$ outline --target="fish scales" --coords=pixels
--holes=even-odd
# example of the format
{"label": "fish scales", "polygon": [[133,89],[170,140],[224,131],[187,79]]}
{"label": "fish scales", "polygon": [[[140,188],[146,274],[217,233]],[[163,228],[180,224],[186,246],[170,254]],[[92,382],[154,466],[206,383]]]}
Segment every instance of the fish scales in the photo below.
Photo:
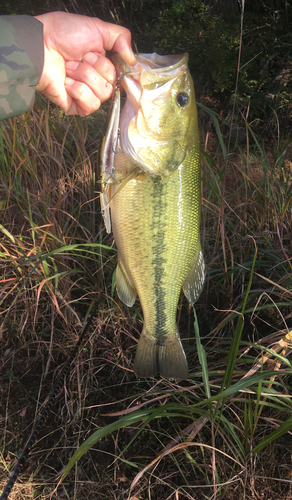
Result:
{"label": "fish scales", "polygon": [[[119,297],[129,306],[133,305],[137,292],[143,309],[144,323],[135,358],[134,370],[138,377],[148,377],[159,373],[166,378],[183,379],[188,378],[188,366],[176,323],[177,308],[181,287],[192,304],[197,299],[203,285],[204,275],[204,266],[199,236],[201,195],[200,190],[200,162],[199,139],[196,110],[192,82],[184,61],[184,71],[187,77],[178,72],[178,88],[172,86],[167,99],[162,94],[154,98],[165,106],[171,98],[177,99],[177,94],[182,90],[188,93],[190,101],[189,115],[182,115],[179,108],[178,115],[168,118],[166,113],[165,118],[151,125],[150,129],[156,129],[156,142],[149,132],[149,121],[145,131],[145,123],[148,108],[143,107],[143,91],[141,92],[139,104],[134,113],[128,105],[122,113],[121,122],[121,143],[114,162],[115,180],[123,182],[132,172],[136,173],[119,191],[119,184],[114,183],[110,184],[110,204],[112,227],[118,251],[118,264],[116,276],[116,284]],[[129,153],[128,139],[123,127],[135,135],[138,128],[142,129],[142,149],[137,156]],[[177,152],[180,161],[171,160],[173,150]],[[182,116],[182,123],[168,123]],[[150,145],[145,147],[145,137],[149,134]],[[131,88],[125,84],[128,99]],[[181,135],[177,130],[180,124],[183,129]],[[148,154],[149,161],[145,169]]]}
{"label": "fish scales", "polygon": [[[160,347],[166,344],[168,339],[179,338],[176,322],[177,306],[182,285],[191,268],[200,249],[198,238],[200,186],[193,173],[199,166],[193,161],[189,165],[183,164],[169,178],[151,177],[130,181],[111,201],[113,232],[119,252],[119,258],[128,275],[131,276],[134,287],[138,292],[144,316],[144,334],[155,340]],[[145,355],[142,347],[135,364],[135,371],[142,377],[159,372],[157,359],[152,361],[157,364],[143,367],[141,360]],[[170,378],[183,378],[187,377],[185,361],[179,357],[178,372],[182,364],[185,373],[180,375],[175,372],[172,359],[163,375]],[[185,223],[185,218],[189,218],[189,224]]]}

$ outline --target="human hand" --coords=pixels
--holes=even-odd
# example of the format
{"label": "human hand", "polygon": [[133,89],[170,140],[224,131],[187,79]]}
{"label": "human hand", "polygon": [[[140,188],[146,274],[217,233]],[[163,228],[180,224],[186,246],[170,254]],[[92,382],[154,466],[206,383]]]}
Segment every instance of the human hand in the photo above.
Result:
{"label": "human hand", "polygon": [[82,116],[86,116],[99,108],[100,104],[111,96],[116,75],[114,65],[105,56],[107,50],[112,50],[120,54],[129,65],[135,65],[135,57],[131,48],[131,35],[128,29],[121,26],[104,22],[100,19],[62,12],[54,12],[34,17],[43,23],[45,51],[44,66],[41,77],[36,89],[64,110],[67,115],[78,114]]}

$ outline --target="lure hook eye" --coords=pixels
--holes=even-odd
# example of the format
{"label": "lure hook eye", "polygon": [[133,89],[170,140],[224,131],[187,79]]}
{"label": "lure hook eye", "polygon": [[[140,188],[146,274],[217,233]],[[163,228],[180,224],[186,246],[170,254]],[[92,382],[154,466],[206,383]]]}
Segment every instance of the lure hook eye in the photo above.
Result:
{"label": "lure hook eye", "polygon": [[130,71],[126,71],[128,72],[121,72],[116,82],[115,87],[118,88],[120,87],[121,82],[125,75],[129,74],[130,73],[132,72]]}

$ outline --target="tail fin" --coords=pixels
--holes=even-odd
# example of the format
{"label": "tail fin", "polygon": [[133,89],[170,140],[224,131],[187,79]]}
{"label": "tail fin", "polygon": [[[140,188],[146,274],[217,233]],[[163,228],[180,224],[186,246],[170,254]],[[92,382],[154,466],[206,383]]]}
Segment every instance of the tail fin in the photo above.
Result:
{"label": "tail fin", "polygon": [[187,379],[189,374],[187,360],[180,340],[177,334],[166,341],[164,345],[158,345],[151,336],[147,335],[147,331],[143,330],[138,345],[134,365],[134,370],[137,378],[154,376],[159,373],[163,377],[170,379],[182,380]]}

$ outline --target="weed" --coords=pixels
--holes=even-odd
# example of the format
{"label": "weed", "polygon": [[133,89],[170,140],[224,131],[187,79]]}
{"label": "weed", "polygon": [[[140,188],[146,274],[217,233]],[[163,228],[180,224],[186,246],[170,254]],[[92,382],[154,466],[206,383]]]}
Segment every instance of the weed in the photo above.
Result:
{"label": "weed", "polygon": [[202,238],[207,266],[206,284],[194,313],[182,297],[179,305],[178,320],[190,367],[190,379],[179,384],[163,379],[136,380],[132,370],[132,358],[142,325],[140,304],[136,303],[130,312],[115,296],[113,272],[117,255],[111,237],[105,236],[99,211],[95,172],[96,152],[104,114],[83,120],[71,118],[39,101],[35,111],[1,124],[0,158],[1,164],[0,262],[2,287],[0,292],[1,392],[0,483],[5,484],[32,430],[77,338],[89,305],[103,287],[106,295],[75,363],[31,453],[31,457],[11,496],[11,500],[33,497],[38,499],[87,498],[115,499],[184,498],[253,498],[261,496],[291,499],[291,362],[289,358],[292,338],[291,263],[291,162],[289,158],[290,141],[265,148],[246,121],[247,144],[228,147],[220,127],[219,116],[202,106],[203,117],[211,114],[216,130],[212,151],[207,140],[202,154],[203,176]]}

